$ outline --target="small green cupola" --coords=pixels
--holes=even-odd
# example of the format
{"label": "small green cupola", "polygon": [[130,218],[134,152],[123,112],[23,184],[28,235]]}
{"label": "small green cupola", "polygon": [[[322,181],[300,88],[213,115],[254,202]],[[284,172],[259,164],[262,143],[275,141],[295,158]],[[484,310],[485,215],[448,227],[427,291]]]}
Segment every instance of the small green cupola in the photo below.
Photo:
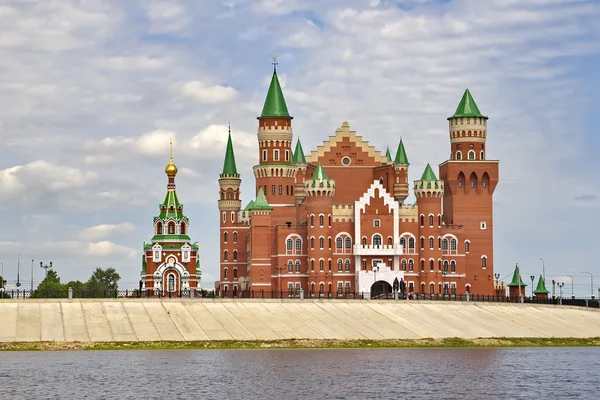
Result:
{"label": "small green cupola", "polygon": [[455,118],[468,117],[476,117],[489,118],[486,116],[482,115],[471,94],[468,88],[467,88],[464,93],[458,106],[454,114],[447,119]]}
{"label": "small green cupola", "polygon": [[386,160],[389,162],[393,162],[393,161],[390,151],[389,146],[387,146],[386,152],[385,157],[386,155]]}
{"label": "small green cupola", "polygon": [[394,163],[399,164],[409,164],[409,163],[405,149],[403,142],[403,140],[401,139],[398,146],[395,159],[394,158]]}
{"label": "small green cupola", "polygon": [[220,176],[221,178],[228,177],[239,178],[239,175],[237,171],[235,157],[234,152],[231,135],[231,128],[229,127],[228,139],[226,148],[226,152],[224,161],[223,170]]}
{"label": "small green cupola", "polygon": [[514,271],[512,279],[512,281],[506,286],[511,287],[523,287],[527,286],[523,281],[520,275],[520,272],[518,264],[517,264]]}
{"label": "small green cupola", "polygon": [[250,207],[250,210],[258,210],[263,211],[272,210],[272,208],[269,204],[264,194],[262,186],[261,186],[257,194],[256,199],[252,204]]}
{"label": "small green cupola", "polygon": [[312,182],[311,187],[327,187],[329,188],[335,185],[331,182],[325,171],[320,163],[318,163],[318,165],[315,171],[312,176],[311,180]]}
{"label": "small green cupola", "polygon": [[292,118],[289,114],[287,107],[279,81],[276,70],[277,65],[276,58],[273,59],[274,70],[273,74],[267,95],[261,115],[259,118],[270,117],[283,117]]}
{"label": "small green cupola", "polygon": [[301,144],[300,140],[298,139],[295,149],[293,153],[292,162],[295,164],[306,164],[306,161],[304,153]]}
{"label": "small green cupola", "polygon": [[545,281],[542,275],[540,275],[536,289],[534,290],[534,294],[537,295],[546,295],[550,292],[546,289],[545,282]]}
{"label": "small green cupola", "polygon": [[433,188],[438,189],[439,187],[438,181],[436,176],[434,172],[429,163],[428,163],[420,180],[420,184],[419,187],[420,189],[429,188]]}

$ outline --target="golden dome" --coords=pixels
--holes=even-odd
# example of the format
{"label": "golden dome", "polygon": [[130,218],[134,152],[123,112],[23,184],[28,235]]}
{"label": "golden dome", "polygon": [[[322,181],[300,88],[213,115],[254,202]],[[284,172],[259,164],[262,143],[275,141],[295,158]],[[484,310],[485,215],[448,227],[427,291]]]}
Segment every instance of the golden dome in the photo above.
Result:
{"label": "golden dome", "polygon": [[169,176],[174,176],[177,174],[178,170],[176,166],[175,166],[173,162],[172,145],[172,139],[170,139],[170,161],[168,165],[167,165],[165,169],[165,173]]}

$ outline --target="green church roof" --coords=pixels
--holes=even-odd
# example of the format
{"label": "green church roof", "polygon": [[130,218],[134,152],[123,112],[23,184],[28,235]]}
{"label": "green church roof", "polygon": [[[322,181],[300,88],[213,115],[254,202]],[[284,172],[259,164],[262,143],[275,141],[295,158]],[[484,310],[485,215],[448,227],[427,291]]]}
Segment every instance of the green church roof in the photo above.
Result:
{"label": "green church roof", "polygon": [[439,184],[436,176],[434,172],[429,163],[428,163],[420,180],[420,184],[419,188],[423,189],[424,188],[434,188],[438,189],[439,188]]}
{"label": "green church roof", "polygon": [[402,138],[399,143],[396,155],[394,162],[398,164],[409,164],[405,149]]}
{"label": "green church roof", "polygon": [[520,275],[518,264],[517,264],[514,271],[512,281],[506,286],[511,287],[527,286],[523,281]]}
{"label": "green church roof", "polygon": [[179,202],[177,194],[175,190],[169,189],[166,194],[165,198],[163,202],[160,206],[161,211],[158,218],[163,219],[173,218],[178,219],[184,218],[183,210],[182,204]]}
{"label": "green church roof", "polygon": [[238,177],[239,175],[237,171],[234,152],[232,142],[231,134],[231,130],[229,129],[228,141],[227,142],[225,158],[224,162],[223,171],[221,177],[229,176],[233,176]]}
{"label": "green church roof", "polygon": [[389,145],[386,150],[386,154],[385,155],[388,162],[392,162],[393,160],[391,156],[390,150],[389,149]]}
{"label": "green church roof", "polygon": [[264,105],[262,112],[261,117],[290,117],[287,107],[278,78],[276,71],[274,71],[270,85]]}
{"label": "green church roof", "polygon": [[305,164],[306,162],[305,156],[299,139],[298,139],[295,150],[294,150],[292,158],[293,163],[298,164]]}
{"label": "green church roof", "polygon": [[548,294],[549,292],[546,288],[544,279],[542,275],[540,275],[536,289],[534,290],[534,294]]}
{"label": "green church roof", "polygon": [[460,102],[454,114],[451,118],[464,117],[483,117],[488,118],[482,115],[475,102],[469,90],[470,89],[466,89]]}
{"label": "green church roof", "polygon": [[265,196],[262,187],[262,185],[259,189],[256,199],[251,207],[251,210],[272,210],[272,208],[268,203]]}

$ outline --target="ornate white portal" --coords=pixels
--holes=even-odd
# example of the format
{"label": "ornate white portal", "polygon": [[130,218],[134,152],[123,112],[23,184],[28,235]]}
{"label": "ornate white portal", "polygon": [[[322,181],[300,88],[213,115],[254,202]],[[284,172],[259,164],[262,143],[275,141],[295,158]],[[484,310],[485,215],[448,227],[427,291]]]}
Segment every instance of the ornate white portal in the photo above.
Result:
{"label": "ornate white portal", "polygon": [[170,255],[164,263],[160,265],[153,275],[154,283],[154,288],[163,288],[164,291],[169,292],[177,292],[180,290],[185,290],[189,289],[190,274],[183,265],[178,262],[175,256]]}
{"label": "ornate white portal", "polygon": [[384,263],[379,263],[371,270],[358,270],[356,277],[356,285],[358,293],[364,293],[365,298],[370,298],[371,290],[374,283],[382,281],[388,283],[392,289],[393,288],[394,280],[397,278],[399,282],[404,280],[404,271],[398,270],[393,270]]}

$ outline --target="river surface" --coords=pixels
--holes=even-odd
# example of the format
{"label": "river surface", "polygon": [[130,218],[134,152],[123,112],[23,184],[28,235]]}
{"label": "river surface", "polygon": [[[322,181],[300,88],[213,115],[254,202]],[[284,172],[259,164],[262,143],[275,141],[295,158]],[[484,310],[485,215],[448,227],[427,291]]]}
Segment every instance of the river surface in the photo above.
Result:
{"label": "river surface", "polygon": [[480,348],[476,349],[386,349],[252,350],[98,351],[32,352],[0,352],[0,399],[6,399],[263,399],[528,399],[600,399],[600,348]]}

